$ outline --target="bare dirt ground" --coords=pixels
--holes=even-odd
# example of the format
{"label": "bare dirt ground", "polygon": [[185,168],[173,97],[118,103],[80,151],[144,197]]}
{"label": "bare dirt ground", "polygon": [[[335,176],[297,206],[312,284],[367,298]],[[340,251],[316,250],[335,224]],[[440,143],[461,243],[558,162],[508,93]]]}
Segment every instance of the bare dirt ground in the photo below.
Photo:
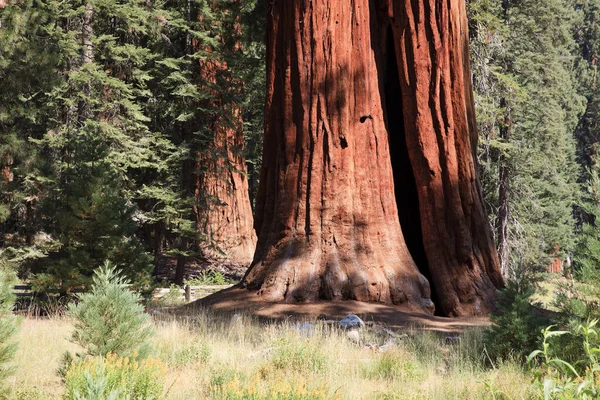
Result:
{"label": "bare dirt ground", "polygon": [[443,333],[459,333],[470,327],[483,327],[491,325],[489,319],[484,317],[470,318],[448,318],[433,316],[407,311],[397,306],[393,306],[377,303],[367,303],[355,301],[327,301],[297,304],[264,302],[255,291],[233,287],[216,293],[185,306],[187,312],[191,307],[204,308],[214,312],[226,314],[243,313],[252,315],[262,320],[284,320],[307,321],[319,319],[338,320],[349,314],[355,314],[362,318],[366,323],[384,324],[393,329],[411,329],[428,330]]}
{"label": "bare dirt ground", "polygon": [[[412,312],[401,307],[377,303],[367,303],[355,301],[327,301],[299,304],[266,302],[259,297],[256,292],[238,288],[234,287],[212,294],[183,307],[182,311],[189,312],[190,308],[204,308],[220,314],[231,314],[240,313],[252,315],[264,321],[281,320],[308,321],[320,319],[338,320],[349,314],[355,314],[359,316],[367,323],[383,324],[393,329],[414,329],[435,331],[443,333],[459,333],[470,327],[483,327],[491,325],[488,317],[466,318],[447,318]],[[230,279],[239,280],[243,277],[246,268],[223,264],[219,265],[193,260],[186,265],[186,278],[195,277],[203,271],[218,270]],[[174,276],[176,260],[174,257],[162,257],[158,266],[159,278],[170,281]]]}

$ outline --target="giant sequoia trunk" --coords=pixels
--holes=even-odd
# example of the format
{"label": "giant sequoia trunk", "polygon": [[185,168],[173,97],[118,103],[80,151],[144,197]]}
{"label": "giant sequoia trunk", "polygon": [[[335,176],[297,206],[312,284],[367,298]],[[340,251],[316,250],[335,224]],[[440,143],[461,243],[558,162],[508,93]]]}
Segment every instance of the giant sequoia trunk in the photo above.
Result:
{"label": "giant sequoia trunk", "polygon": [[273,2],[268,13],[267,88],[265,142],[255,224],[260,237],[254,261],[242,285],[255,290],[268,301],[311,301],[319,299],[347,299],[392,303],[431,313],[434,307],[443,315],[470,315],[486,313],[492,308],[496,290],[503,282],[475,171],[474,154],[477,137],[469,72],[466,14],[464,0],[356,0],[349,2],[282,0]]}

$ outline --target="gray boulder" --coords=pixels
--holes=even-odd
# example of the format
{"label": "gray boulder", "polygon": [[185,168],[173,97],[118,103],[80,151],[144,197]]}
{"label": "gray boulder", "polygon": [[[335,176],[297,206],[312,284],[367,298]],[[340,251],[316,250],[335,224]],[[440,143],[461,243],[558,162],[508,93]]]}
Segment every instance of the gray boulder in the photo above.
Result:
{"label": "gray boulder", "polygon": [[339,326],[344,329],[360,329],[364,327],[365,327],[365,323],[356,315],[352,314],[349,314],[341,320],[338,323]]}

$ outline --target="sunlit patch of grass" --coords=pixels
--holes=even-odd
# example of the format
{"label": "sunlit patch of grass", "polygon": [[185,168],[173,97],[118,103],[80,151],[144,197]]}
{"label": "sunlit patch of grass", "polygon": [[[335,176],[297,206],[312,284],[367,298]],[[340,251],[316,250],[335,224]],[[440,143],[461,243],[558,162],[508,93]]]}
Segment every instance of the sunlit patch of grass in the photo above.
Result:
{"label": "sunlit patch of grass", "polygon": [[585,299],[594,300],[598,298],[600,294],[595,286],[574,280],[570,280],[561,276],[550,274],[542,275],[542,279],[537,283],[537,287],[531,299],[532,303],[538,304],[543,308],[552,311],[559,311],[555,304],[557,294],[567,285],[572,286],[576,292]]}
{"label": "sunlit patch of grass", "polygon": [[172,321],[171,323],[161,325],[154,340],[154,356],[161,360],[168,366],[172,368],[184,368],[196,364],[206,363],[209,359],[211,354],[211,350],[208,344],[204,341],[195,340],[196,338],[193,332],[177,323]]}
{"label": "sunlit patch of grass", "polygon": [[372,363],[365,368],[365,376],[369,379],[401,380],[404,381],[414,379],[420,379],[419,374],[415,361],[410,355],[403,351],[395,350],[393,351],[387,351],[375,357]]}
{"label": "sunlit patch of grass", "polygon": [[291,337],[282,337],[274,344],[275,348],[271,357],[270,363],[275,370],[284,370],[302,373],[317,373],[326,371],[329,364],[329,360],[316,341],[306,340],[293,336]]}
{"label": "sunlit patch of grass", "polygon": [[20,399],[52,399],[59,398],[64,391],[62,383],[56,372],[63,353],[68,350],[72,352],[81,351],[80,347],[68,341],[72,328],[70,321],[64,318],[48,319],[24,318],[15,337],[18,347],[14,362],[17,368],[16,374],[8,380],[9,387],[13,388],[13,393],[17,393]]}

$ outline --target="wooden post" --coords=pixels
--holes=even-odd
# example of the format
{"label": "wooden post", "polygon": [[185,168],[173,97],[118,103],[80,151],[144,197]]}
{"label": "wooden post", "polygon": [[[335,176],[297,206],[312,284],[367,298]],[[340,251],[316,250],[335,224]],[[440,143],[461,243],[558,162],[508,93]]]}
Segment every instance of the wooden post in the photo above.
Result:
{"label": "wooden post", "polygon": [[184,288],[185,292],[184,297],[186,302],[190,302],[191,300],[191,286],[186,284]]}

